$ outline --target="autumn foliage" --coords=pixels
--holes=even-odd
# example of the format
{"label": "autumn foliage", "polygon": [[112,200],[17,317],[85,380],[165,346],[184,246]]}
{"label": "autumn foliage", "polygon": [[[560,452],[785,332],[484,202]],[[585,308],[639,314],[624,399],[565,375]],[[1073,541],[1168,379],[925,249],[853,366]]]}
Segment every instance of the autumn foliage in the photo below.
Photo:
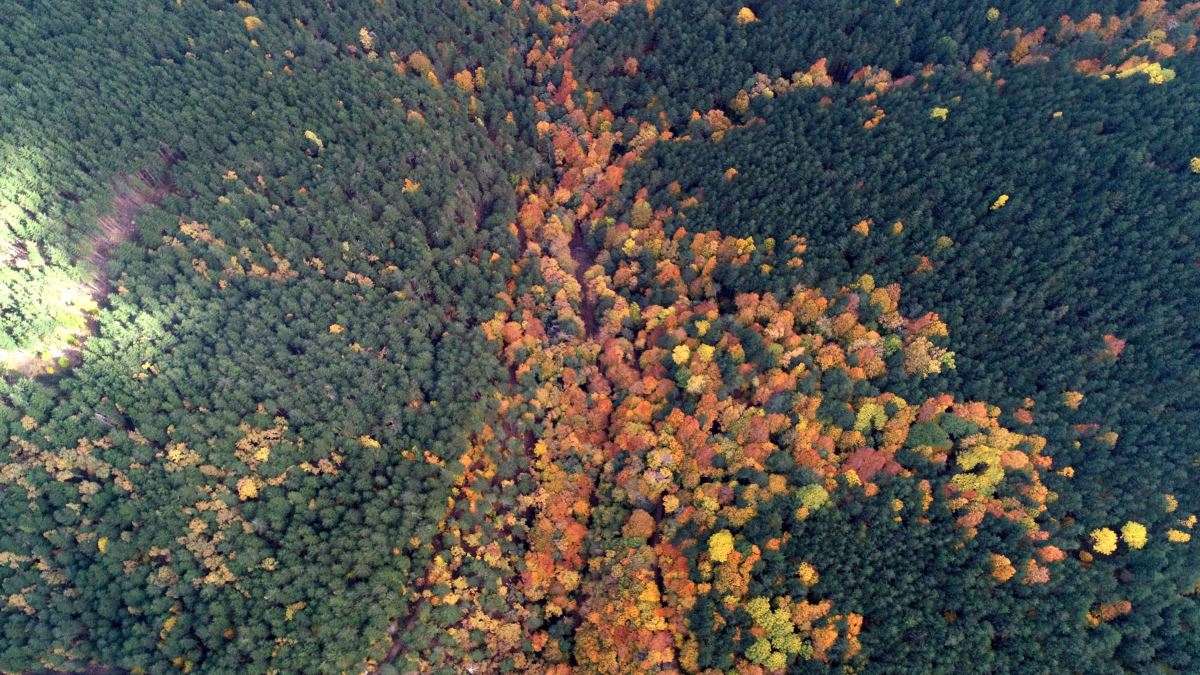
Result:
{"label": "autumn foliage", "polygon": [[[932,499],[943,499],[956,514],[964,540],[988,518],[1009,521],[1025,529],[1029,546],[1021,582],[1044,583],[1050,569],[1035,561],[1033,543],[1045,542],[1045,502],[1054,496],[1040,478],[1052,466],[1042,438],[1014,433],[998,424],[999,409],[943,395],[911,402],[889,392],[849,396],[819,383],[840,379],[852,388],[896,372],[919,379],[954,367],[945,326],[933,312],[910,319],[899,314],[899,286],[877,286],[870,277],[833,293],[800,287],[785,296],[755,292],[723,297],[715,280],[719,271],[792,265],[799,257],[772,242],[664,227],[673,209],[652,207],[642,191],[626,204],[619,197],[626,168],[655,144],[672,139],[671,128],[643,122],[631,138],[612,130],[614,119],[573,77],[568,43],[537,41],[526,59],[538,72],[562,71],[534,104],[544,116],[536,130],[556,161],[555,177],[547,183],[520,183],[523,205],[514,227],[526,249],[514,275],[536,270],[537,283],[500,295],[508,309],[483,326],[513,372],[514,388],[501,407],[507,415],[473,450],[455,504],[471,499],[469,486],[481,467],[503,465],[514,450],[526,453],[535,488],[521,499],[530,525],[517,558],[501,556],[517,536],[460,531],[448,521],[454,553],[427,585],[463,588],[453,594],[469,625],[506,626],[488,602],[489,591],[455,583],[459,570],[482,561],[504,572],[506,589],[525,598],[515,615],[571,625],[571,639],[549,639],[539,631],[529,643],[497,639],[490,643],[494,659],[520,652],[518,662],[575,663],[592,672],[626,672],[635,664],[699,671],[697,640],[687,617],[703,595],[717,599],[722,612],[749,610],[762,634],[742,643],[741,667],[778,669],[795,659],[854,660],[862,619],[850,609],[793,597],[754,598],[747,596],[764,551],[777,548],[788,538],[748,539],[740,533],[762,503],[798,496],[800,521],[836,499],[871,499],[882,482],[951,473],[945,489],[896,517],[920,518]],[[746,97],[830,84],[823,61],[783,83],[764,82]],[[742,471],[763,472],[784,454],[816,482],[773,473],[750,485],[734,478]],[[892,82],[886,74],[861,73],[857,77],[881,92]],[[1004,582],[1019,572],[999,555],[992,575]],[[807,562],[798,569],[804,585],[818,585],[817,569]],[[1046,548],[1040,558],[1049,565],[1061,559]],[[855,226],[866,237],[871,220]],[[603,244],[593,258],[588,241]],[[492,535],[507,541],[483,544]]]}
{"label": "autumn foliage", "polygon": [[[772,118],[805,106],[902,155],[910,149],[894,125],[912,117],[927,134],[961,134],[978,110],[940,87],[995,93],[1013,67],[1029,73],[1070,51],[1066,74],[1170,87],[1173,59],[1197,46],[1169,26],[1195,20],[1196,7],[1145,1],[1129,16],[1065,18],[1053,26],[1009,26],[1009,8],[976,13],[996,42],[960,45],[948,35],[931,41],[939,60],[883,67],[820,51],[779,64],[738,64],[732,86],[705,91],[706,104],[659,107],[651,49],[587,55],[586,33],[635,12],[640,21],[682,8],[653,0],[462,4],[467,13],[494,11],[520,30],[506,37],[499,68],[453,42],[398,40],[377,15],[310,50],[387,92],[369,107],[348,94],[329,103],[332,118],[380,117],[421,141],[449,118],[479,137],[468,152],[511,156],[513,161],[478,167],[478,184],[443,181],[422,152],[386,159],[385,191],[360,194],[326,175],[368,164],[344,127],[299,115],[279,141],[309,168],[298,177],[274,176],[263,161],[219,169],[213,214],[168,214],[139,234],[137,253],[179,263],[155,280],[192,286],[213,304],[232,293],[288,300],[278,326],[285,385],[266,377],[243,415],[209,414],[214,397],[175,396],[168,361],[181,308],[130,320],[136,345],[163,342],[162,352],[80,391],[101,401],[67,411],[72,423],[104,432],[58,444],[35,416],[13,414],[2,495],[32,494],[28,476],[50,477],[56,518],[80,522],[69,541],[41,516],[10,527],[90,575],[92,564],[113,566],[146,602],[112,603],[123,622],[157,602],[149,641],[185,673],[198,664],[180,656],[231,645],[271,657],[242,668],[302,663],[309,637],[325,646],[353,633],[363,645],[321,665],[331,672],[752,673],[870,670],[871,640],[987,638],[964,643],[986,665],[1037,616],[1116,645],[1113,631],[1150,604],[1127,590],[1164,549],[1189,550],[1197,519],[1183,490],[1152,492],[1153,518],[1125,510],[1131,501],[1078,458],[1137,442],[1140,430],[1116,430],[1098,411],[1112,398],[1087,371],[1070,383],[1014,380],[998,405],[960,395],[972,380],[957,313],[918,294],[924,286],[945,284],[951,258],[980,253],[970,231],[943,229],[942,213],[898,213],[884,199],[856,202],[827,223],[844,259],[874,266],[876,247],[923,237],[923,248],[900,255],[902,270],[856,269],[839,278],[798,281],[823,258],[803,222],[770,237],[738,208],[703,226],[695,215],[720,190],[751,190],[767,204],[790,181],[835,176],[843,168],[824,156],[804,175],[759,191],[763,165],[732,151],[693,182],[662,157],[674,147],[728,148]],[[149,472],[181,495],[158,514],[179,527],[143,549],[142,512],[122,532],[78,515],[99,491],[118,508],[149,502]],[[293,52],[268,45],[288,22],[244,4],[232,24],[275,82],[310,77]],[[1147,339],[1115,322],[1079,340],[1089,368],[1146,367]],[[1036,206],[1023,185],[998,179],[969,194],[971,209],[996,231]],[[70,619],[54,629],[76,642],[87,639],[65,575],[46,558],[0,550],[0,569],[45,576]],[[197,596],[215,607],[265,602],[268,626],[195,627]],[[758,3],[721,8],[719,24],[739,41],[767,33],[781,10]],[[259,343],[245,339],[255,358],[237,362],[215,349],[212,388],[258,377]],[[295,593],[288,582],[301,555],[330,570],[328,599]],[[1102,577],[1106,593],[1051,615],[1042,595],[1073,594],[1080,571]],[[106,391],[161,382],[150,414],[109,403]],[[332,627],[347,601],[377,593],[389,599],[359,624]],[[43,611],[14,577],[5,577],[7,609],[22,621]],[[645,107],[602,92],[601,75],[654,90]],[[309,223],[314,200],[337,198],[362,211]],[[454,427],[436,447],[400,442],[416,432],[432,439],[436,425]],[[249,312],[203,325],[216,333],[259,320]],[[272,217],[293,229],[238,240]],[[289,387],[313,395],[316,404],[288,410]],[[419,382],[379,375],[423,368],[434,375]],[[993,602],[1018,618],[1008,625],[988,615]],[[952,593],[974,594],[969,623]],[[466,158],[447,154],[445,173],[459,175]],[[321,287],[330,305],[305,318]],[[325,28],[294,18],[306,40]],[[856,588],[860,553],[872,577]],[[485,371],[493,388],[459,380]],[[338,552],[341,531],[364,535]],[[359,230],[349,226],[368,214],[381,223]],[[1068,491],[1088,483],[1092,503]],[[1106,191],[1114,209],[1132,196]],[[900,17],[912,3],[886,3]],[[1011,311],[984,305],[980,317]]]}

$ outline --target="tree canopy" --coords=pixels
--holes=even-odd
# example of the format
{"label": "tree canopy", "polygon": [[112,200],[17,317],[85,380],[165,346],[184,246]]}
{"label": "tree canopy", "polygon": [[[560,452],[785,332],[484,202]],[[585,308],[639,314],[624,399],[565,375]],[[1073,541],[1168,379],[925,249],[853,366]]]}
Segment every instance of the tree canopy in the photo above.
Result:
{"label": "tree canopy", "polygon": [[408,0],[128,3],[18,2],[0,29],[0,667],[3,671],[300,672],[1192,672],[1200,654],[1200,555],[1196,546],[1200,349],[1188,328],[1199,321],[1200,123],[1199,7],[1153,1],[808,3],[674,0],[438,4]]}

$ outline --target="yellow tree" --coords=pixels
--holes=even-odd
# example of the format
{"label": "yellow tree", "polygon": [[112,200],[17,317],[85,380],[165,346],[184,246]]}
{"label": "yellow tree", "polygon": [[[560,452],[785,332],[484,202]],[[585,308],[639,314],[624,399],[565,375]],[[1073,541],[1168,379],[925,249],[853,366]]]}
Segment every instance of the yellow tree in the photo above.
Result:
{"label": "yellow tree", "polygon": [[1133,549],[1140,549],[1144,547],[1147,541],[1147,530],[1143,524],[1132,521],[1128,521],[1121,529],[1121,537],[1123,541]]}
{"label": "yellow tree", "polygon": [[1093,544],[1093,548],[1098,552],[1104,555],[1108,555],[1114,552],[1117,546],[1117,536],[1115,532],[1108,528],[1099,528],[1091,531],[1091,537]]}

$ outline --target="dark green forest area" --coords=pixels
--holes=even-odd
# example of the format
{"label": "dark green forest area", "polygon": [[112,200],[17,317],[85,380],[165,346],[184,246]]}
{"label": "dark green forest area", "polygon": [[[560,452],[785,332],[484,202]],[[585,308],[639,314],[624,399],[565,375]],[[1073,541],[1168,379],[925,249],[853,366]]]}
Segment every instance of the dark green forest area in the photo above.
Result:
{"label": "dark green forest area", "polygon": [[[1084,532],[1124,512],[1150,517],[1162,491],[1196,499],[1195,476],[1200,447],[1191,433],[1200,412],[1200,343],[1185,327],[1200,322],[1194,291],[1200,281],[1197,229],[1200,183],[1188,163],[1200,145],[1196,59],[1175,59],[1178,77],[1167,86],[1081,77],[1069,71],[1072,58],[1106,51],[1083,43],[1051,61],[1005,72],[1005,86],[950,70],[880,97],[888,115],[875,129],[862,128],[870,114],[860,88],[807,90],[756,100],[740,119],[759,118],[760,124],[729,131],[720,141],[660,145],[636,167],[629,186],[648,186],[655,206],[679,203],[666,184],[676,181],[699,202],[676,217],[693,230],[717,229],[738,236],[804,236],[809,243],[805,267],[765,275],[749,272],[725,280],[731,287],[779,290],[795,284],[846,284],[864,274],[903,284],[905,314],[933,310],[948,323],[957,368],[932,381],[934,389],[950,389],[1015,410],[1026,395],[1052,407],[1064,391],[1078,390],[1087,396],[1079,410],[1036,416],[1031,428],[1053,440],[1056,463],[1075,467],[1075,477],[1052,506]],[[926,63],[965,64],[975,48],[1002,48],[1001,26],[982,21],[986,3],[921,3],[914,17],[901,7],[879,11],[865,5],[830,8],[770,2],[754,5],[763,27],[742,35],[718,6],[664,2],[650,23],[636,6],[590,35],[580,71],[594,74],[604,97],[624,113],[652,118],[662,111],[684,125],[691,110],[725,106],[756,72],[785,76],[827,56],[843,80],[863,65],[885,67],[901,78]],[[1194,556],[1141,562],[1139,573],[1124,572],[1137,595],[1167,607],[1143,624],[1127,621],[1119,653],[1133,664],[1151,652],[1147,638],[1191,643],[1179,655],[1200,649],[1188,636],[1165,639],[1165,616],[1195,614],[1194,599],[1175,607],[1159,595],[1163,578],[1186,579],[1197,563]],[[935,668],[950,638],[899,632],[917,608],[884,596],[865,598],[897,632],[881,636],[880,648],[924,651],[896,657]],[[1005,21],[1019,25],[1053,24],[1057,16],[1130,12],[1135,3],[1066,7],[1016,3],[1003,9]],[[1093,437],[1078,442],[1069,424],[1090,422],[1120,433],[1115,447]],[[830,560],[855,560],[843,588],[861,587],[860,555],[844,551]],[[1105,354],[1104,334],[1118,334],[1128,343],[1118,362]],[[639,58],[640,79],[611,74],[628,54]],[[1090,649],[1060,641],[1063,668]],[[994,608],[1000,598],[985,595],[988,617],[1014,613]],[[850,228],[861,218],[874,221],[867,237]],[[713,132],[703,119],[687,128],[700,137]],[[1038,621],[1037,650],[1053,628]],[[1001,193],[1011,200],[1000,210],[988,208]],[[901,550],[883,570],[915,554]],[[1043,650],[1025,655],[1035,664],[1049,657]],[[950,109],[944,120],[930,118],[939,105]],[[919,271],[919,255],[929,258],[933,270]],[[1063,590],[1062,603],[1086,590]],[[981,661],[981,670],[1011,668]]]}
{"label": "dark green forest area", "polygon": [[1200,3],[1125,0],[808,2],[377,0],[303,2],[9,0],[0,7],[0,648],[3,672],[755,672],[1189,673],[1200,669],[1200,441],[1200,120]]}
{"label": "dark green forest area", "polygon": [[[426,51],[450,66],[492,67],[497,80],[479,108],[506,109],[514,96],[505,79],[506,24],[516,21],[505,9],[468,21],[418,5],[379,7],[370,1],[334,14],[299,3],[271,3],[251,12],[225,3],[46,3],[7,7],[3,40],[4,142],[15,154],[5,165],[35,214],[11,230],[49,251],[47,267],[73,268],[90,218],[106,207],[111,179],[138,170],[158,171],[160,147],[180,157],[169,171],[176,193],[138,216],[134,238],[111,261],[114,287],[80,366],[56,381],[16,380],[5,386],[4,552],[17,561],[2,572],[5,595],[20,594],[35,613],[6,609],[0,663],[6,670],[99,663],[156,670],[177,656],[223,672],[351,668],[408,602],[402,590],[428,561],[428,542],[444,509],[448,480],[443,467],[398,457],[399,448],[450,456],[493,399],[488,393],[502,372],[475,325],[490,313],[517,241],[505,226],[515,211],[509,174],[523,165],[514,128],[497,122],[493,141],[450,93],[394,72],[387,50]],[[237,444],[248,437],[270,449],[249,474],[283,480],[269,497],[234,515],[222,503],[238,503],[236,474],[249,469]],[[358,29],[374,15],[379,59],[362,53]],[[439,48],[436,35],[456,37],[474,29],[482,39]],[[284,623],[287,606],[307,602],[290,627]],[[213,574],[237,577],[236,585],[215,584]],[[248,33],[245,17],[257,16],[263,24]],[[383,20],[420,14],[421,23]],[[213,472],[230,477],[212,488]],[[190,532],[186,550],[175,539]],[[405,178],[421,186],[405,193]]]}

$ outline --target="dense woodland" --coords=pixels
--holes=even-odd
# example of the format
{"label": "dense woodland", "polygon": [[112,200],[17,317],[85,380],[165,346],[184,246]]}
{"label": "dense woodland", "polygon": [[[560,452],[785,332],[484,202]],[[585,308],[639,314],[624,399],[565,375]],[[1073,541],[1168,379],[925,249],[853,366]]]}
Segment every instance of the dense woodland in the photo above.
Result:
{"label": "dense woodland", "polygon": [[542,2],[56,2],[10,1],[0,33],[0,591],[0,669],[9,672],[750,672],[1193,672],[1200,668],[1200,443],[1200,346],[1189,327],[1200,321],[1200,38],[1200,3],[1155,1],[734,3],[688,0]]}

